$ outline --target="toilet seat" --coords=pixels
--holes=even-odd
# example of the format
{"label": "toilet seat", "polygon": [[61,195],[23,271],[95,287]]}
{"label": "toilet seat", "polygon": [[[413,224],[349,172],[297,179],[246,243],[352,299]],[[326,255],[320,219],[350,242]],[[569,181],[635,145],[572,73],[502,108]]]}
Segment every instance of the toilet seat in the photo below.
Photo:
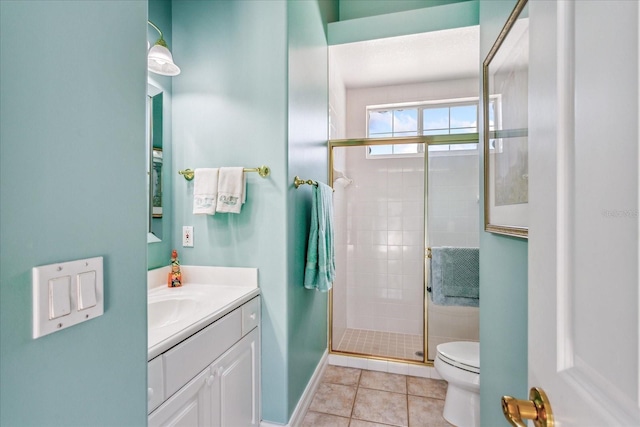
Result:
{"label": "toilet seat", "polygon": [[447,343],[439,344],[437,347],[437,357],[445,363],[460,369],[470,372],[478,374],[480,373],[479,364],[479,342],[449,342]]}

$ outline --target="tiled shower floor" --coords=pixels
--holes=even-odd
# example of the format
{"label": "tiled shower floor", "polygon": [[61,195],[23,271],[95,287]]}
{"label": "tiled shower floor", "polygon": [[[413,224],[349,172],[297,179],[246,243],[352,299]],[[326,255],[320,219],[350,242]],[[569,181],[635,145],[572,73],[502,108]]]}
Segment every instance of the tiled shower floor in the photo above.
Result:
{"label": "tiled shower floor", "polygon": [[347,329],[342,337],[338,340],[333,340],[338,343],[334,350],[343,352],[411,360],[422,361],[423,355],[417,355],[416,352],[424,350],[423,339],[422,335],[412,335],[389,332],[375,331],[356,329]]}

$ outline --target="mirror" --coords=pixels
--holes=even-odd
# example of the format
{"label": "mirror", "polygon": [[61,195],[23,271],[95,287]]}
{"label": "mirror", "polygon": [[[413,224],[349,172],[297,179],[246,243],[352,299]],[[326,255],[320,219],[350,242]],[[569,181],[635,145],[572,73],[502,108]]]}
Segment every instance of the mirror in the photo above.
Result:
{"label": "mirror", "polygon": [[526,238],[528,237],[528,73],[529,27],[527,0],[519,0],[515,8],[483,64],[483,80],[485,188],[485,231]]}
{"label": "mirror", "polygon": [[148,230],[148,243],[162,241],[162,227],[163,207],[162,200],[163,178],[162,174],[163,156],[163,94],[160,89],[152,85],[148,85],[147,112],[147,139],[146,148],[147,170]]}

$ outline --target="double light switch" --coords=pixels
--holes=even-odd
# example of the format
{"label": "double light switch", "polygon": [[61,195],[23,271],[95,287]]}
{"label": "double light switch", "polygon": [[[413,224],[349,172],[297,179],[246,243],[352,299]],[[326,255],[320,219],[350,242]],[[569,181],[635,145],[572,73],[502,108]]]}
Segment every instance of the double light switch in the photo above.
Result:
{"label": "double light switch", "polygon": [[90,319],[102,315],[104,310],[103,285],[103,257],[86,259],[48,265],[33,268],[33,335],[34,339]]}

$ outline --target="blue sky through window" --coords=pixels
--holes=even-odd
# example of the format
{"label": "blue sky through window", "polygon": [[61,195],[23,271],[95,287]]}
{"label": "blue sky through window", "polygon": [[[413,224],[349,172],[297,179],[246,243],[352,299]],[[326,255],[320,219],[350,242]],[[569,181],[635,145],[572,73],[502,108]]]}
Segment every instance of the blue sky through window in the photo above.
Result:
{"label": "blue sky through window", "polygon": [[[368,125],[368,138],[407,137],[421,135],[438,135],[474,133],[478,132],[478,101],[465,101],[460,102],[450,101],[439,103],[427,103],[410,107],[368,109],[369,118]],[[393,145],[369,146],[369,156],[380,156],[421,154],[424,150],[423,144],[397,144]],[[440,145],[436,151],[463,150],[477,149],[477,144],[462,144],[458,146]],[[495,104],[492,99],[489,108],[489,114],[490,128],[493,128],[495,113]]]}

